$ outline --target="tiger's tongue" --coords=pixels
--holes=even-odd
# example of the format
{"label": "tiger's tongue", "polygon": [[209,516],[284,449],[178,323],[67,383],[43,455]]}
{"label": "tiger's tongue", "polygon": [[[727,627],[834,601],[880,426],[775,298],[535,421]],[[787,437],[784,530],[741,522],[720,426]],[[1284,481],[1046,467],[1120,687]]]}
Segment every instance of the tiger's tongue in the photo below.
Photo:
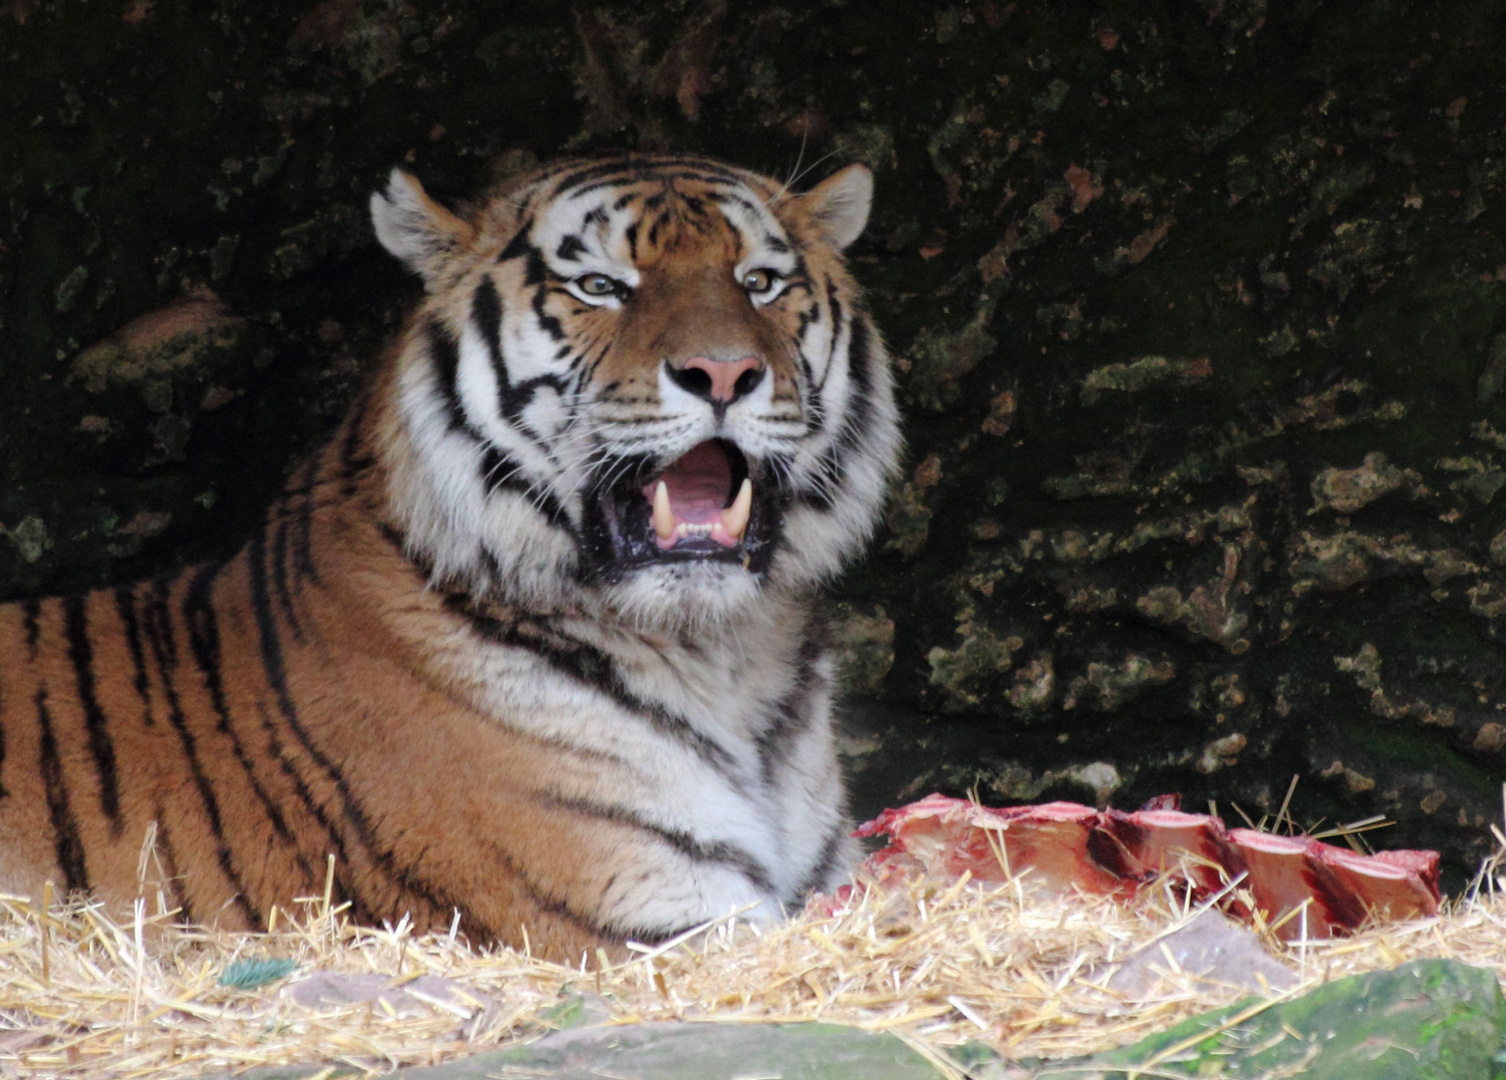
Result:
{"label": "tiger's tongue", "polygon": [[658,482],[666,483],[672,509],[677,520],[692,523],[706,523],[720,520],[720,512],[730,493],[732,474],[726,453],[713,442],[699,444],[675,462],[658,477],[642,489],[646,499],[652,504]]}

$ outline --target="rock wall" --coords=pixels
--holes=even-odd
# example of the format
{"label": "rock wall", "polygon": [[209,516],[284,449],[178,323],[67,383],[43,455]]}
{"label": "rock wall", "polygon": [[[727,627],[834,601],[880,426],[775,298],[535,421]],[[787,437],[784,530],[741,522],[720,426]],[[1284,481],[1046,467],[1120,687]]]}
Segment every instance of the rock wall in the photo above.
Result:
{"label": "rock wall", "polygon": [[234,551],[294,461],[335,422],[417,289],[370,239],[364,198],[400,162],[442,193],[469,194],[523,163],[569,150],[630,146],[700,150],[777,174],[817,176],[850,159],[876,169],[879,203],[855,262],[900,363],[910,456],[873,556],[839,583],[837,612],[854,698],[848,742],[860,811],[935,787],[1001,801],[1066,797],[1125,806],[1170,789],[1239,823],[1287,810],[1299,825],[1383,816],[1397,823],[1374,842],[1443,849],[1456,883],[1491,846],[1486,824],[1499,818],[1506,716],[1499,638],[1506,612],[1506,209],[1506,79],[1497,54],[1506,14],[1498,0],[1376,0],[1362,5],[1226,0],[916,4],[847,0],[783,6],[663,0],[645,7],[541,2],[13,0],[0,4],[0,152],[8,207],[0,240],[0,596],[15,597],[127,579]]}

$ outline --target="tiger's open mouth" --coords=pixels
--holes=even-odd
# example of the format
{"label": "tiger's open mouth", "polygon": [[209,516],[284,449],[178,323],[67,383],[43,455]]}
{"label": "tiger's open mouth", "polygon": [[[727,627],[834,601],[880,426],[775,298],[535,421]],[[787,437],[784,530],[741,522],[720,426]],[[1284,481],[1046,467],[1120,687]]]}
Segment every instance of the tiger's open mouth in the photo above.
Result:
{"label": "tiger's open mouth", "polygon": [[649,462],[628,471],[627,478],[601,491],[587,508],[586,537],[598,575],[619,578],[626,572],[650,565],[694,561],[734,562],[755,573],[765,569],[772,554],[779,516],[773,486],[733,443],[720,439],[702,442],[661,470]]}

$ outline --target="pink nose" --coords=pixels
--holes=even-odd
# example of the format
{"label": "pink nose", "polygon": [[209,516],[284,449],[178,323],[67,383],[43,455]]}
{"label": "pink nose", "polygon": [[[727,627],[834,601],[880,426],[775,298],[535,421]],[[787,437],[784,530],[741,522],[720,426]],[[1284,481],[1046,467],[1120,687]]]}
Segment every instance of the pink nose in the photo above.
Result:
{"label": "pink nose", "polygon": [[[700,356],[689,359],[684,365],[684,371],[700,371],[710,379],[709,391],[703,386],[697,391],[699,396],[708,397],[714,402],[729,403],[749,392],[756,386],[764,369],[764,363],[757,357],[748,356],[735,360],[717,360]],[[755,377],[745,378],[749,373],[753,373]]]}

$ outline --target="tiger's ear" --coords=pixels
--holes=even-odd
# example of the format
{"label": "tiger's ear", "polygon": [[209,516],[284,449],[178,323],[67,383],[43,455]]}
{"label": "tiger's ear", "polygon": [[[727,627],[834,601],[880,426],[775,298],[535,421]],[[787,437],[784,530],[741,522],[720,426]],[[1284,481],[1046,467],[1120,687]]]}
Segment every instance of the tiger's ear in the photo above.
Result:
{"label": "tiger's ear", "polygon": [[852,164],[842,169],[799,197],[799,204],[816,225],[824,239],[839,250],[845,250],[860,236],[867,222],[873,196],[873,178],[871,170],[863,164]]}
{"label": "tiger's ear", "polygon": [[470,242],[474,234],[472,227],[428,196],[416,178],[400,169],[393,169],[386,190],[374,193],[371,198],[370,209],[377,238],[386,250],[423,278],[427,291],[433,292],[450,257]]}

